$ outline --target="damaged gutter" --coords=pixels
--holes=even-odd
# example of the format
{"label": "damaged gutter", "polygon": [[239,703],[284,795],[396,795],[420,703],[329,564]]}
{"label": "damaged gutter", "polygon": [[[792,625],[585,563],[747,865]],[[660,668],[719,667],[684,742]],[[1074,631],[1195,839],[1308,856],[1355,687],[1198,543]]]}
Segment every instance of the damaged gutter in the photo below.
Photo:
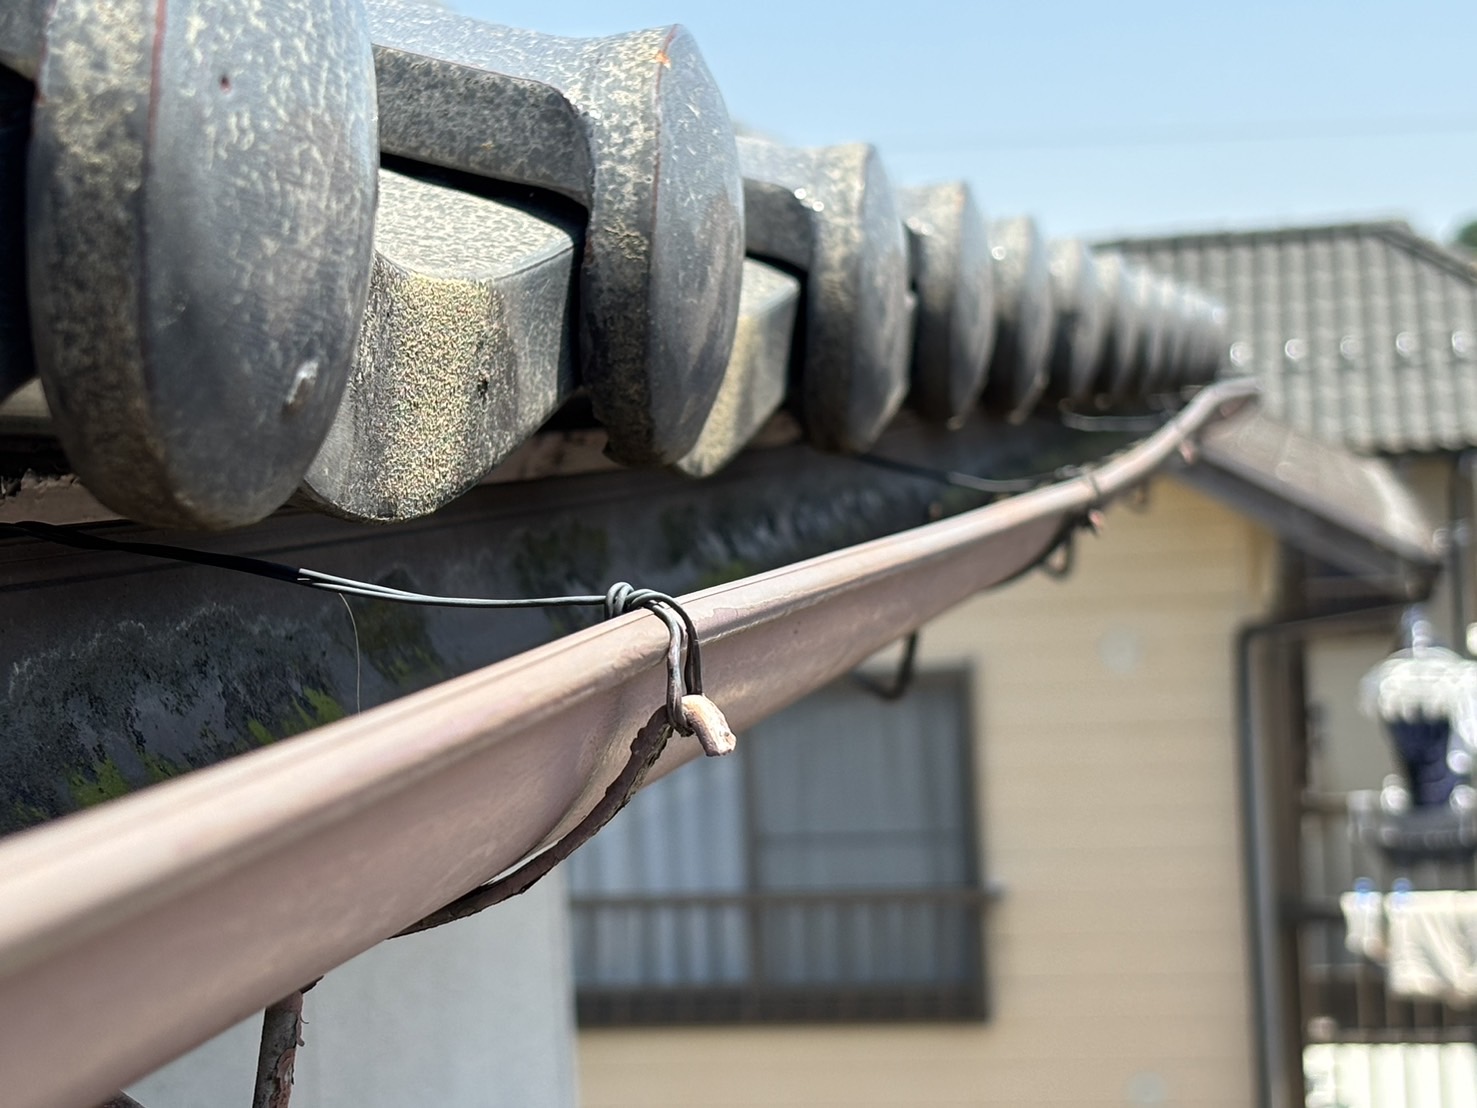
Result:
{"label": "damaged gutter", "polygon": [[[9,1098],[19,1105],[87,1106],[387,937],[558,837],[589,810],[624,761],[632,735],[663,697],[662,660],[668,637],[659,621],[640,613],[605,623],[363,714],[6,840],[0,846],[0,1060]],[[940,522],[685,597],[702,639],[708,692],[739,731],[845,672],[870,654],[973,594],[1007,581],[1038,562],[1076,519],[1146,480],[1201,429],[1250,399],[1251,386],[1232,381],[1205,389],[1166,427],[1114,459],[1070,479]],[[662,764],[668,769],[698,754],[693,740],[677,739]]]}

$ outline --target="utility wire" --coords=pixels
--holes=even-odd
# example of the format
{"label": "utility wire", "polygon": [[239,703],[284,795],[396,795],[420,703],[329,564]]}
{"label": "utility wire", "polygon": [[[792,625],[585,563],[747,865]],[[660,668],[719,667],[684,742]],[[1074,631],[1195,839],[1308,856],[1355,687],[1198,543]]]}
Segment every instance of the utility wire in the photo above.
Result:
{"label": "utility wire", "polygon": [[683,694],[702,695],[700,648],[695,623],[674,597],[654,590],[640,589],[624,582],[614,583],[606,593],[532,598],[453,597],[405,590],[266,560],[164,544],[111,539],[75,529],[33,521],[0,523],[0,533],[8,532],[83,550],[131,554],[233,571],[318,590],[390,602],[443,607],[499,610],[566,607],[603,607],[607,619],[641,608],[661,619],[669,631],[668,670],[668,715],[674,728],[684,734],[689,733],[681,701]]}
{"label": "utility wire", "polygon": [[1177,410],[1166,410],[1162,412],[1127,415],[1113,414],[1088,414],[1065,408],[1058,412],[1058,418],[1063,425],[1074,430],[1114,433],[1149,433],[1159,430],[1177,414]]}
{"label": "utility wire", "polygon": [[1350,119],[1300,122],[1248,122],[1202,127],[1178,123],[1162,127],[1127,128],[1096,128],[1089,130],[1049,133],[1020,131],[978,132],[957,135],[900,136],[878,140],[878,144],[897,152],[919,153],[935,151],[1036,151],[1230,145],[1269,142],[1302,142],[1335,139],[1394,138],[1477,133],[1477,115],[1404,118],[1375,121]]}
{"label": "utility wire", "polygon": [[866,464],[920,478],[987,493],[999,494],[1029,491],[1052,479],[1056,474],[1043,474],[1019,478],[1004,479],[986,478],[951,470],[943,470],[868,453],[852,455],[855,460]]}

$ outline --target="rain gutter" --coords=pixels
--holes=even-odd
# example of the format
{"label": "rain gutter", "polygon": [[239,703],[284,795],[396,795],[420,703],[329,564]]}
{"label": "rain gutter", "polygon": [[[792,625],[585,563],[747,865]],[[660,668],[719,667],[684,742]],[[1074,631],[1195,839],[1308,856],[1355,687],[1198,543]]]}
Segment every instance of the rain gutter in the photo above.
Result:
{"label": "rain gutter", "polygon": [[[315,731],[0,841],[0,1071],[10,1105],[85,1108],[377,943],[557,838],[589,811],[623,763],[636,730],[662,701],[666,629],[639,612],[590,628],[513,658]],[[1081,474],[949,519],[682,598],[701,635],[707,691],[740,732],[968,597],[1035,566],[1083,514],[1142,483],[1208,425],[1252,400],[1254,385],[1227,381],[1204,389],[1153,436]],[[678,739],[660,769],[697,756],[695,741]]]}

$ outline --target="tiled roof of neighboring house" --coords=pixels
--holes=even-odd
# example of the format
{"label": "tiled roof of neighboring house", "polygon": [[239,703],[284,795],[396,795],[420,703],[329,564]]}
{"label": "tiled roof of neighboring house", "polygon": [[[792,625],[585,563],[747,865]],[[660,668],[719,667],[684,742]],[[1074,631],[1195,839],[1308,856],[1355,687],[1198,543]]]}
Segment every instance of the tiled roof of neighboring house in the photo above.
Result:
{"label": "tiled roof of neighboring house", "polygon": [[1399,221],[1121,240],[1104,244],[1149,267],[1198,286],[1227,305],[1230,338],[1229,361],[1234,372],[1254,372],[1262,384],[1267,411],[1301,430],[1362,452],[1397,453],[1455,450],[1477,444],[1477,265],[1419,236]]}

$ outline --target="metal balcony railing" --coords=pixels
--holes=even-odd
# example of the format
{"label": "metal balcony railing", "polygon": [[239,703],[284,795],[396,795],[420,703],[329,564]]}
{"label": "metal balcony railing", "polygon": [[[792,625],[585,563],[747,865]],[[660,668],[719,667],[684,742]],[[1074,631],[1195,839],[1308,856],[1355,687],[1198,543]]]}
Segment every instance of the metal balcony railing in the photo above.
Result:
{"label": "metal balcony railing", "polygon": [[1296,935],[1303,1021],[1306,1042],[1375,1043],[1477,1042],[1477,1009],[1463,1009],[1434,1001],[1412,1000],[1391,995],[1386,988],[1384,969],[1349,951],[1345,946],[1346,928],[1339,904],[1340,893],[1353,889],[1360,877],[1369,879],[1377,890],[1388,891],[1396,879],[1405,878],[1414,890],[1469,890],[1477,887],[1472,857],[1451,855],[1417,863],[1401,864],[1352,833],[1350,794],[1305,794],[1301,807],[1302,894],[1295,902],[1284,905],[1284,919]]}
{"label": "metal balcony railing", "polygon": [[989,888],[927,888],[854,891],[778,891],[696,894],[576,897],[572,900],[577,1011],[582,1025],[813,1021],[824,1022],[982,1019],[989,1015],[985,948],[986,912],[1000,892]]}

